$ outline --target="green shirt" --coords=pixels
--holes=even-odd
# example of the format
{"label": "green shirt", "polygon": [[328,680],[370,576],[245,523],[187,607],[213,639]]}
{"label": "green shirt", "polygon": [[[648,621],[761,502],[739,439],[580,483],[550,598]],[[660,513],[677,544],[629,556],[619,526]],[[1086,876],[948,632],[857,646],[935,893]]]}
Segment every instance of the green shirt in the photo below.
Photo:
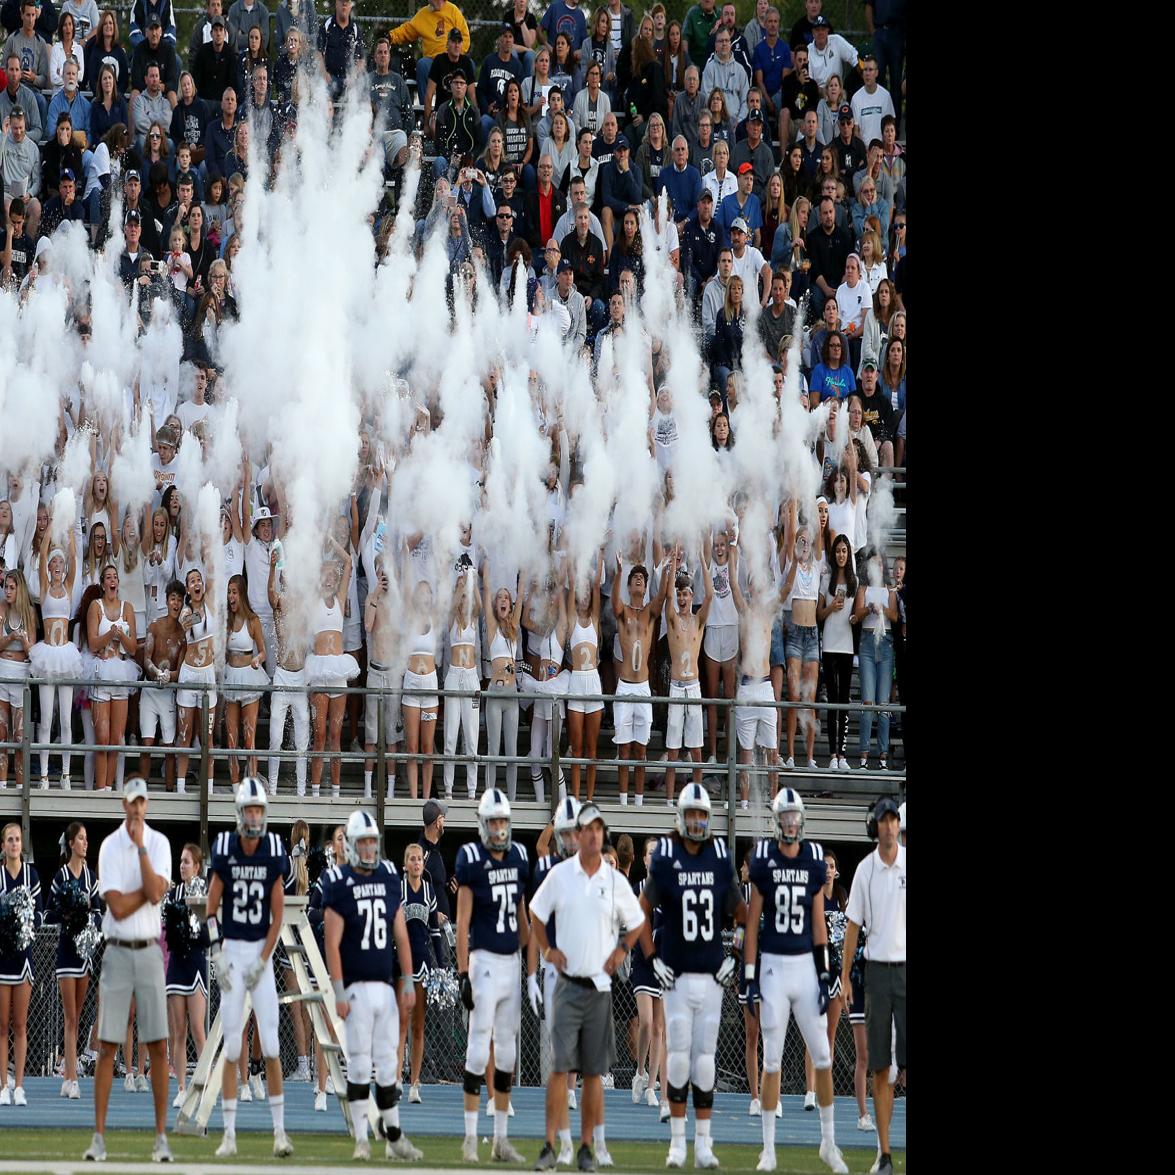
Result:
{"label": "green shirt", "polygon": [[683,35],[690,58],[700,71],[704,68],[707,58],[707,47],[709,35],[713,28],[720,18],[718,3],[708,16],[697,3],[688,10],[683,26]]}

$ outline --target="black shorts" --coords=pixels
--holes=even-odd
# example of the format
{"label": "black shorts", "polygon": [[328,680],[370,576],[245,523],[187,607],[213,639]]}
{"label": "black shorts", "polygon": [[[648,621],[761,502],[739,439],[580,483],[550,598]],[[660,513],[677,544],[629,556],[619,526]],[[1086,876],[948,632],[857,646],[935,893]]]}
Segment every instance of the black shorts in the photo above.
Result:
{"label": "black shorts", "polygon": [[867,989],[865,1010],[869,1067],[873,1072],[889,1068],[894,1059],[892,1045],[893,1030],[896,1026],[896,1059],[899,1069],[906,1068],[906,964],[885,964],[866,960]]}

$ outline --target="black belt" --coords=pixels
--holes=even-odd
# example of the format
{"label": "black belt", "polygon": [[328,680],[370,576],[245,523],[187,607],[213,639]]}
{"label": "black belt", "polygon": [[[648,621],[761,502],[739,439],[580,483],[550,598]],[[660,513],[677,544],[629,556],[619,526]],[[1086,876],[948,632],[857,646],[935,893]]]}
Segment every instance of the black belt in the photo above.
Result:
{"label": "black belt", "polygon": [[761,684],[771,682],[770,676],[764,677],[755,677],[747,675],[741,675],[740,680],[740,684],[744,685],[753,684]]}
{"label": "black belt", "polygon": [[589,978],[563,974],[562,977],[571,983],[583,988],[597,990],[594,981]]}
{"label": "black belt", "polygon": [[108,939],[109,944],[131,950],[141,950],[157,944],[158,939],[121,940],[113,939]]}
{"label": "black belt", "polygon": [[390,666],[383,665],[369,659],[368,663],[368,667],[379,672],[389,672]]}
{"label": "black belt", "polygon": [[874,966],[883,967],[903,967],[906,965],[906,961],[891,962],[868,959],[866,959],[866,962]]}

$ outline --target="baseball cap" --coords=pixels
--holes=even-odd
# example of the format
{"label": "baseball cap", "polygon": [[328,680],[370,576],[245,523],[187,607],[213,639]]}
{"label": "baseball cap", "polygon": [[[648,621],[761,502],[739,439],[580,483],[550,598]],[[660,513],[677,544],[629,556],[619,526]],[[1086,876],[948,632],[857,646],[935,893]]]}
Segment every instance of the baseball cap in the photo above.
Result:
{"label": "baseball cap", "polygon": [[463,41],[463,36],[459,28],[453,27],[449,32],[447,40],[451,41],[455,40],[459,41]]}
{"label": "baseball cap", "polygon": [[184,171],[177,176],[177,186],[185,184],[192,185],[194,186],[194,174],[190,171]]}
{"label": "baseball cap", "polygon": [[811,26],[813,29],[818,28],[831,28],[831,23],[825,15],[821,14],[812,19]]}
{"label": "baseball cap", "polygon": [[713,193],[709,188],[703,188],[703,189],[699,196],[699,201],[706,200],[713,202],[714,198]]}
{"label": "baseball cap", "polygon": [[621,134],[617,135],[613,145],[614,150],[625,149],[629,148],[628,142],[625,136]]}
{"label": "baseball cap", "polygon": [[566,272],[574,272],[574,265],[570,260],[563,258],[557,263],[556,275]]}
{"label": "baseball cap", "polygon": [[891,798],[887,796],[879,799],[875,805],[873,812],[874,821],[879,823],[884,816],[888,814],[892,814],[900,818],[900,813],[897,803]]}
{"label": "baseball cap", "polygon": [[861,370],[870,369],[877,370],[878,368],[877,362],[873,356],[869,355],[862,361]]}
{"label": "baseball cap", "polygon": [[123,798],[129,802],[138,798],[148,798],[148,789],[146,780],[140,776],[125,780]]}
{"label": "baseball cap", "polygon": [[601,811],[595,803],[589,801],[584,804],[577,817],[576,824],[581,829],[586,827],[596,820],[600,820],[602,823],[607,824]]}
{"label": "baseball cap", "polygon": [[76,176],[73,170],[67,167],[60,172],[59,180],[63,181],[68,180],[76,183]]}
{"label": "baseball cap", "polygon": [[[508,20],[503,22],[501,30],[500,29],[501,34],[509,34],[512,38],[514,35],[514,30],[513,23]],[[451,32],[449,36],[453,36]]]}
{"label": "baseball cap", "polygon": [[742,217],[736,217],[730,226],[732,231],[740,231],[748,235],[750,231],[746,220]]}
{"label": "baseball cap", "polygon": [[213,17],[210,23],[211,28],[219,27],[223,28],[227,28],[224,16],[218,15]]}
{"label": "baseball cap", "polygon": [[851,105],[847,104],[840,105],[838,112],[838,121],[853,121],[853,113]]}
{"label": "baseball cap", "polygon": [[141,177],[139,171],[135,169],[129,169],[124,178],[124,184],[133,180],[141,183]]}
{"label": "baseball cap", "polygon": [[447,806],[434,799],[430,799],[424,804],[423,811],[423,822],[426,827],[434,823],[438,816],[447,814]]}
{"label": "baseball cap", "polygon": [[741,175],[753,172],[754,168],[752,163],[748,161],[740,164],[737,169],[737,174],[741,176]]}
{"label": "baseball cap", "polygon": [[762,123],[764,120],[761,110],[753,110],[748,113],[746,122],[755,122]]}
{"label": "baseball cap", "polygon": [[124,224],[141,224],[141,213],[136,209],[131,209],[127,211],[124,220]]}
{"label": "baseball cap", "polygon": [[162,27],[161,19],[158,14],[150,14],[147,19],[145,28],[158,27]]}

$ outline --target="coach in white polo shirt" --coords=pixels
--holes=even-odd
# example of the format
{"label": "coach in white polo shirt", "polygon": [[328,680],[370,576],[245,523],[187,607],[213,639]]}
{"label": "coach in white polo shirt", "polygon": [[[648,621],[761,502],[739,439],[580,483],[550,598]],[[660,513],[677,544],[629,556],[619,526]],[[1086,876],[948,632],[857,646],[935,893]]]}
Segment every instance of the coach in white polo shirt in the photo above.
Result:
{"label": "coach in white polo shirt", "polygon": [[172,1161],[166,1133],[168,1083],[167,1046],[168,1031],[163,960],[159,941],[161,933],[161,904],[169,886],[171,875],[170,845],[166,837],[146,824],[147,784],[141,777],[127,779],[121,801],[127,819],[101,845],[98,864],[98,889],[107,906],[102,926],[106,941],[99,986],[98,1032],[100,1052],[95,1074],[95,1132],[85,1160],[105,1161],[104,1130],[117,1048],[126,1038],[131,998],[135,999],[139,1040],[148,1046],[157,1137],[151,1159],[156,1162]]}
{"label": "coach in white polo shirt", "polygon": [[[566,1073],[579,1070],[584,1080],[581,1114],[581,1145],[577,1161],[580,1170],[596,1170],[591,1148],[596,1126],[602,1139],[604,1116],[602,1075],[609,1071],[616,1055],[612,1002],[612,975],[630,952],[646,919],[626,878],[600,856],[606,831],[602,813],[594,803],[585,803],[578,816],[579,838],[578,854],[553,866],[530,904],[531,926],[543,959],[553,965],[559,973],[555,989],[552,1034],[554,1049],[552,1083],[562,1089]],[[556,914],[559,948],[550,948],[545,923]],[[620,926],[627,928],[624,939],[617,945]]]}
{"label": "coach in white polo shirt", "polygon": [[893,1087],[890,1082],[891,1055],[895,1057],[898,1070],[906,1069],[906,848],[898,843],[901,820],[897,804],[886,796],[876,802],[870,824],[871,836],[875,829],[879,847],[857,866],[846,911],[848,920],[842,952],[841,988],[846,1006],[851,1006],[853,997],[850,971],[861,927],[869,932],[865,947],[865,1011],[869,1067],[874,1073],[874,1114],[881,1153],[877,1168],[879,1175],[893,1174],[889,1146],[889,1130],[893,1101]]}

